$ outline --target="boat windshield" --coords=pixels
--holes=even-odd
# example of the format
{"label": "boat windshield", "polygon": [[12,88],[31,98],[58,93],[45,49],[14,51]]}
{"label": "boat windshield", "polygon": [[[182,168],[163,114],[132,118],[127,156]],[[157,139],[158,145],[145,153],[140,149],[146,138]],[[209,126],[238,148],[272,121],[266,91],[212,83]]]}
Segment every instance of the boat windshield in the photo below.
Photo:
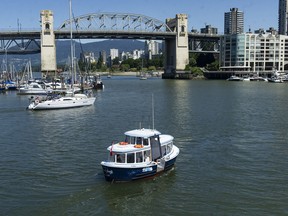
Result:
{"label": "boat windshield", "polygon": [[130,144],[134,144],[132,145],[137,144],[138,144],[142,145],[147,146],[149,145],[149,141],[148,138],[138,137],[126,136],[125,138],[125,142],[129,143]]}

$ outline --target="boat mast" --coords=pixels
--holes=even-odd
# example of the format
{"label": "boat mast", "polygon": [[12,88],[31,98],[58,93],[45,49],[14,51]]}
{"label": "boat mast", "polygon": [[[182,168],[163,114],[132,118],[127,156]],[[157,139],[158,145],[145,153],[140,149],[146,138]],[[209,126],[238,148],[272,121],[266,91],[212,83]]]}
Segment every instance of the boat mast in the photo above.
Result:
{"label": "boat mast", "polygon": [[70,52],[71,56],[71,70],[72,82],[72,86],[74,86],[74,62],[73,53],[74,55],[73,50],[73,40],[72,35],[73,37],[72,32],[72,0],[69,0],[69,11],[70,27],[70,48],[71,54]]}
{"label": "boat mast", "polygon": [[155,129],[154,126],[154,101],[153,92],[152,95],[152,129],[154,130]]}

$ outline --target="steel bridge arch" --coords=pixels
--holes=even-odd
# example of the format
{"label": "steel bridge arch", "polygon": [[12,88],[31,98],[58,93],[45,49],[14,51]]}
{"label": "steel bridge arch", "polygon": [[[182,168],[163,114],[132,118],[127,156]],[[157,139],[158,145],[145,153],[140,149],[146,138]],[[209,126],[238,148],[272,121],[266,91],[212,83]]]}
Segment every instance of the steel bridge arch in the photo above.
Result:
{"label": "steel bridge arch", "polygon": [[[88,14],[72,18],[72,30],[91,31],[97,31],[97,30],[101,31],[105,30],[106,31],[120,31],[143,32],[172,32],[172,30],[163,22],[157,19],[149,17],[144,15],[129,13],[91,13],[93,14]],[[69,30],[71,23],[70,18],[62,23],[58,30]]]}

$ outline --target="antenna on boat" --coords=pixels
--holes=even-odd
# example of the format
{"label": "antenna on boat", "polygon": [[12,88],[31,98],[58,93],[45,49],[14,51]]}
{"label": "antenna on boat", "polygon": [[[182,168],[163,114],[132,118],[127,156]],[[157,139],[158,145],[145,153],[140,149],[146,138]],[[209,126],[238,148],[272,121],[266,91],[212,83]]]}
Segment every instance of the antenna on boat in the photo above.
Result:
{"label": "antenna on boat", "polygon": [[153,92],[152,95],[152,129],[154,130],[155,129],[154,126],[154,101]]}

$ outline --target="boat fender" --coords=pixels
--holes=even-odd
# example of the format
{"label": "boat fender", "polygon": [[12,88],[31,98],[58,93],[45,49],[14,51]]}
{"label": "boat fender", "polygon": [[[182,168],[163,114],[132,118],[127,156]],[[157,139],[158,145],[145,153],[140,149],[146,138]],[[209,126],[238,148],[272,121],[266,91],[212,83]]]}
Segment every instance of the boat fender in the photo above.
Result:
{"label": "boat fender", "polygon": [[120,145],[127,145],[129,143],[127,142],[119,142]]}
{"label": "boat fender", "polygon": [[143,148],[143,145],[141,144],[137,144],[133,146],[136,148]]}

